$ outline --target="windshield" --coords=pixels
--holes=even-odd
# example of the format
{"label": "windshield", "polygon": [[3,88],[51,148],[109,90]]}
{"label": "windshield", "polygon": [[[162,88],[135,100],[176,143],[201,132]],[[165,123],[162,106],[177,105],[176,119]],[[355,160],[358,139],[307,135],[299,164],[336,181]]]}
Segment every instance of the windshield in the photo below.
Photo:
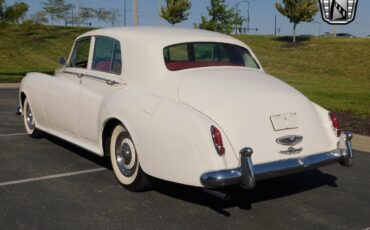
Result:
{"label": "windshield", "polygon": [[197,42],[193,43],[186,43],[174,45],[164,48],[164,58],[167,68],[172,71],[176,71],[185,69],[215,66],[237,66],[258,69],[260,68],[257,62],[248,51],[248,50],[242,47],[235,45],[223,43],[205,42]]}

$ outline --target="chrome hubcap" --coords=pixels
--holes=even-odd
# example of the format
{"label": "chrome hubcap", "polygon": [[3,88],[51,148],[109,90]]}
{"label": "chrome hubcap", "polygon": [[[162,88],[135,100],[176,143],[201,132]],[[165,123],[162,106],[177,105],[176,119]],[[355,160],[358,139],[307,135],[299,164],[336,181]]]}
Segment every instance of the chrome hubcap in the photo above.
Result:
{"label": "chrome hubcap", "polygon": [[127,177],[131,176],[134,174],[136,166],[136,155],[133,143],[132,144],[131,140],[126,137],[124,137],[124,133],[122,133],[118,135],[115,147],[116,162],[119,169],[122,174]]}
{"label": "chrome hubcap", "polygon": [[26,108],[26,112],[25,112],[27,124],[29,129],[32,130],[33,130],[34,126],[34,124],[33,115],[29,105],[27,104]]}

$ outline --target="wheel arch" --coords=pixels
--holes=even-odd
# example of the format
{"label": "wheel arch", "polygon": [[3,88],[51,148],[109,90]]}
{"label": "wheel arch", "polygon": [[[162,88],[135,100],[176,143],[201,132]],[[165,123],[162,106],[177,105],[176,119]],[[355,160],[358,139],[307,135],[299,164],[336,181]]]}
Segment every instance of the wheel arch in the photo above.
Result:
{"label": "wheel arch", "polygon": [[124,126],[123,121],[122,123],[119,119],[113,117],[106,119],[106,120],[103,124],[103,128],[100,136],[101,140],[101,145],[103,156],[108,156],[110,155],[109,150],[110,135],[112,134],[113,130],[118,124],[122,124]]}
{"label": "wheel arch", "polygon": [[20,105],[19,105],[21,109],[22,112],[23,110],[23,106],[24,102],[27,97],[26,93],[23,91],[21,91],[19,95]]}

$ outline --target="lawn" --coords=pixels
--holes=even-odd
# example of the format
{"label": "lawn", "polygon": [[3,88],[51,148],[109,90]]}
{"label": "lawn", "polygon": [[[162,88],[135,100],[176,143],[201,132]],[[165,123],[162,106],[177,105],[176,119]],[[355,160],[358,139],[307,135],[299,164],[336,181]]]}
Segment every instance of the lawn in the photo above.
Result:
{"label": "lawn", "polygon": [[312,37],[302,42],[297,46],[293,46],[284,39],[276,39],[271,36],[238,36],[238,38],[249,45],[256,54],[264,67],[265,71],[277,77],[298,89],[315,102],[335,112],[348,112],[368,118],[370,117],[370,39],[354,39],[338,38]]}
{"label": "lawn", "polygon": [[[271,36],[240,35],[238,38],[248,44],[256,54],[266,71],[295,87],[315,102],[333,111],[350,113],[364,118],[368,121],[370,117],[370,39],[322,38],[314,37],[300,42],[298,46],[292,46],[282,38],[278,39]],[[57,60],[58,56],[68,56],[72,43],[76,36],[88,30],[81,28],[45,27],[26,32],[16,27],[0,28],[0,82],[17,82],[28,72],[35,71],[47,73],[52,73],[58,65]]]}
{"label": "lawn", "polygon": [[0,28],[0,82],[19,82],[24,75],[28,72],[35,72],[52,73],[58,65],[57,61],[59,56],[63,56],[67,57],[69,53],[74,40],[77,36],[88,30],[84,28],[74,28],[54,27],[41,27],[28,32],[23,31],[20,27],[10,26],[12,27]]}

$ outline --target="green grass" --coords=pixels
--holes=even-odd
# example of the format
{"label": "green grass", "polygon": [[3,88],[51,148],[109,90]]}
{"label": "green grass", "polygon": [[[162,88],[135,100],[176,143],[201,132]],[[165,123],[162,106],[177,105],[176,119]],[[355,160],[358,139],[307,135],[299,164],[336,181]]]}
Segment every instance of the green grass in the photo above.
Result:
{"label": "green grass", "polygon": [[[277,40],[271,36],[242,36],[237,37],[248,44],[256,54],[266,71],[279,78],[301,91],[313,101],[335,112],[350,112],[370,119],[370,39],[312,38],[302,42],[300,46],[289,47],[287,42]],[[18,82],[28,72],[34,71],[48,73],[52,73],[58,65],[57,60],[58,56],[68,56],[74,39],[89,29],[84,29],[56,27],[54,29],[47,27],[35,29],[30,33],[26,33],[15,27],[0,28],[0,82]]]}
{"label": "green grass", "polygon": [[314,37],[302,42],[300,46],[289,47],[289,43],[274,38],[270,36],[238,36],[238,38],[248,44],[256,54],[263,66],[265,71],[281,79],[296,88],[313,101],[335,112],[349,112],[366,117],[370,118],[370,39],[357,39],[335,38]]}
{"label": "green grass", "polygon": [[53,73],[58,66],[58,57],[63,56],[67,57],[69,53],[74,40],[80,34],[88,30],[84,28],[69,28],[65,29],[64,27],[45,27],[37,28],[29,32],[25,32],[20,28],[12,26],[4,28],[0,28],[0,82],[19,82],[26,73],[31,72]]}

